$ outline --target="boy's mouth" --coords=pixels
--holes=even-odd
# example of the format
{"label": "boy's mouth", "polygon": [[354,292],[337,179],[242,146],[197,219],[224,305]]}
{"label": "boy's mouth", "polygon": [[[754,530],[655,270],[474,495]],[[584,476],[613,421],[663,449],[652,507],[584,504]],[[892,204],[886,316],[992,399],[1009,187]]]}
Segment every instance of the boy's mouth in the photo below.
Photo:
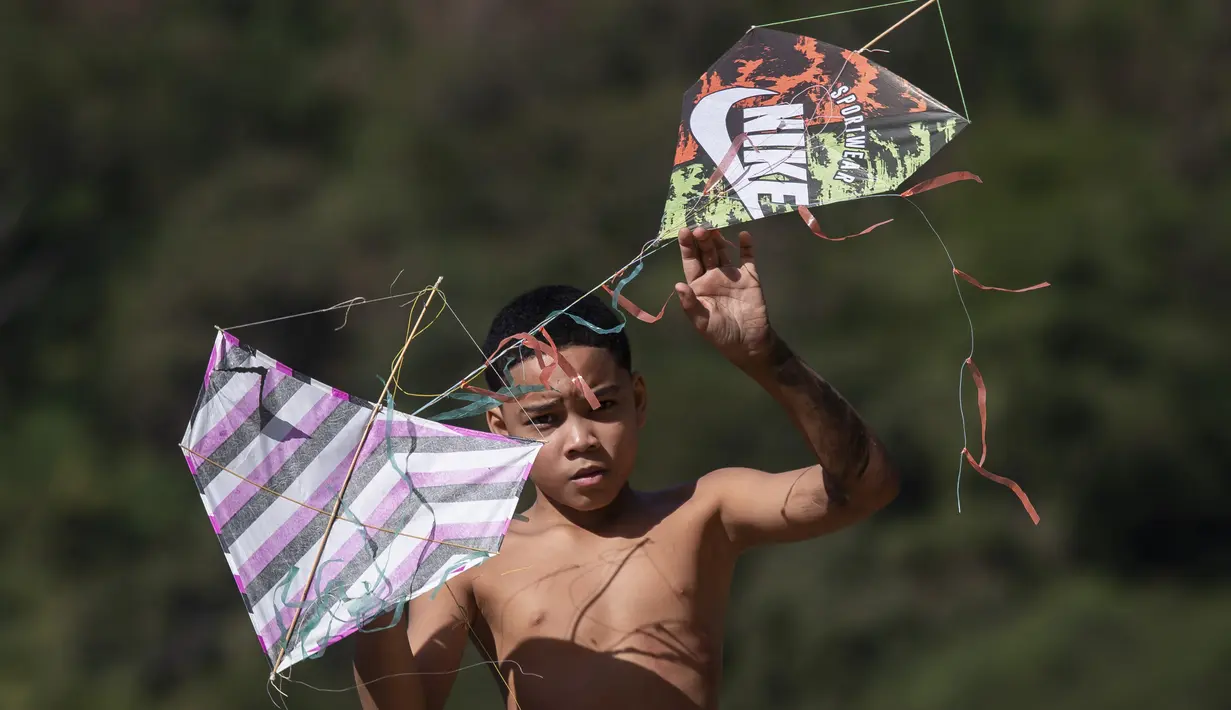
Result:
{"label": "boy's mouth", "polygon": [[606,473],[606,469],[596,466],[585,468],[570,476],[570,481],[580,486],[587,486],[594,485],[600,482]]}

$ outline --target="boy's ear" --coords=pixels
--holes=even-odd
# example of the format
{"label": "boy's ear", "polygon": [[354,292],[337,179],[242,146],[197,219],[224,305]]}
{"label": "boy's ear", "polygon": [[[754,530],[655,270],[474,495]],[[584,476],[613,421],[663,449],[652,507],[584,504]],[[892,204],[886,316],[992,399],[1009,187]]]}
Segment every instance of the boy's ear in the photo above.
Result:
{"label": "boy's ear", "polygon": [[504,418],[502,406],[498,406],[487,411],[485,415],[488,427],[490,432],[502,436],[509,436],[507,423]]}
{"label": "boy's ear", "polygon": [[638,371],[633,374],[633,389],[634,403],[636,414],[636,420],[638,428],[643,427],[646,421],[648,398],[646,383],[644,378]]}

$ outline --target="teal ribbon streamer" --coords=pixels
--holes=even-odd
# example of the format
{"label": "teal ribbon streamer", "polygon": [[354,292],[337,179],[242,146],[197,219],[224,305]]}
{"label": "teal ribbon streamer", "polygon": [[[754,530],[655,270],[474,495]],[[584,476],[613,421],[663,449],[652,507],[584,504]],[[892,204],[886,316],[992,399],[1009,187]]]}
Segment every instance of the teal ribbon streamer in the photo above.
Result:
{"label": "teal ribbon streamer", "polygon": [[617,312],[622,314],[619,308],[618,300],[623,289],[633,280],[639,275],[644,265],[644,261],[638,261],[634,269],[625,277],[618,282],[612,294],[612,306]]}
{"label": "teal ribbon streamer", "polygon": [[618,325],[611,328],[602,328],[577,315],[560,310],[550,313],[547,320],[552,320],[561,315],[567,316],[579,324],[600,335],[610,335],[620,332],[626,326],[626,320],[622,312],[618,310],[616,312],[621,321]]}
{"label": "teal ribbon streamer", "polygon": [[[500,400],[487,395],[483,395],[459,390],[449,394],[449,398],[465,401],[472,403],[428,418],[434,421],[445,421],[464,418],[476,415],[498,406],[502,403]],[[506,386],[496,393],[515,398],[533,392],[542,391],[546,389],[541,385],[519,385],[515,386]]]}
{"label": "teal ribbon streamer", "polygon": [[618,333],[624,329],[627,324],[627,319],[618,304],[619,295],[625,287],[638,276],[644,265],[644,261],[638,261],[634,269],[618,282],[612,294],[612,307],[620,320],[619,324],[610,328],[602,328],[577,315],[561,310],[556,310],[549,314],[546,320],[550,321],[561,315],[567,316],[577,323],[600,335],[609,335]]}

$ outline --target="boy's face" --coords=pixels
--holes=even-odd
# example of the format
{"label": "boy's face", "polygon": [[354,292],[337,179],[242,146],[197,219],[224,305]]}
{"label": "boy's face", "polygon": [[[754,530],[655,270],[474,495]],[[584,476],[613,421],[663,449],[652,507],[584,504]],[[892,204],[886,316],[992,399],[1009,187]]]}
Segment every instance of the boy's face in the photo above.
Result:
{"label": "boy's face", "polygon": [[[599,410],[592,409],[574,383],[557,367],[550,377],[550,388],[529,394],[487,413],[489,429],[495,433],[545,441],[529,476],[539,491],[557,503],[582,511],[601,509],[610,503],[624,486],[633,468],[637,451],[639,429],[644,425],[646,401],[645,384],[640,374],[631,374],[619,366],[609,351],[589,346],[571,346],[559,350],[592,389],[600,404]],[[540,368],[536,358],[531,355],[510,369],[514,386],[540,384]]]}

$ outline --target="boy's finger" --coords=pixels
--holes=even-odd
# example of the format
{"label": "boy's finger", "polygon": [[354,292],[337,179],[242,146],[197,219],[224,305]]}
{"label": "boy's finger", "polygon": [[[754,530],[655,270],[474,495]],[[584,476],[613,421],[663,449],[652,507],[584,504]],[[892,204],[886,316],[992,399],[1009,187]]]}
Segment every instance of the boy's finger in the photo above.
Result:
{"label": "boy's finger", "polygon": [[701,263],[707,271],[718,267],[718,257],[712,232],[698,226],[693,232],[694,241],[698,244],[701,257]]}
{"label": "boy's finger", "polygon": [[753,263],[755,260],[754,246],[750,233],[746,231],[741,231],[739,235],[740,254],[742,263]]}
{"label": "boy's finger", "polygon": [[713,232],[718,260],[718,267],[729,266],[732,262],[731,257],[731,252],[727,249],[733,246],[718,230],[714,230]]}
{"label": "boy's finger", "polygon": [[692,282],[704,274],[705,269],[702,263],[700,250],[693,235],[691,230],[685,227],[680,230],[678,239],[679,243],[684,274],[687,282]]}

